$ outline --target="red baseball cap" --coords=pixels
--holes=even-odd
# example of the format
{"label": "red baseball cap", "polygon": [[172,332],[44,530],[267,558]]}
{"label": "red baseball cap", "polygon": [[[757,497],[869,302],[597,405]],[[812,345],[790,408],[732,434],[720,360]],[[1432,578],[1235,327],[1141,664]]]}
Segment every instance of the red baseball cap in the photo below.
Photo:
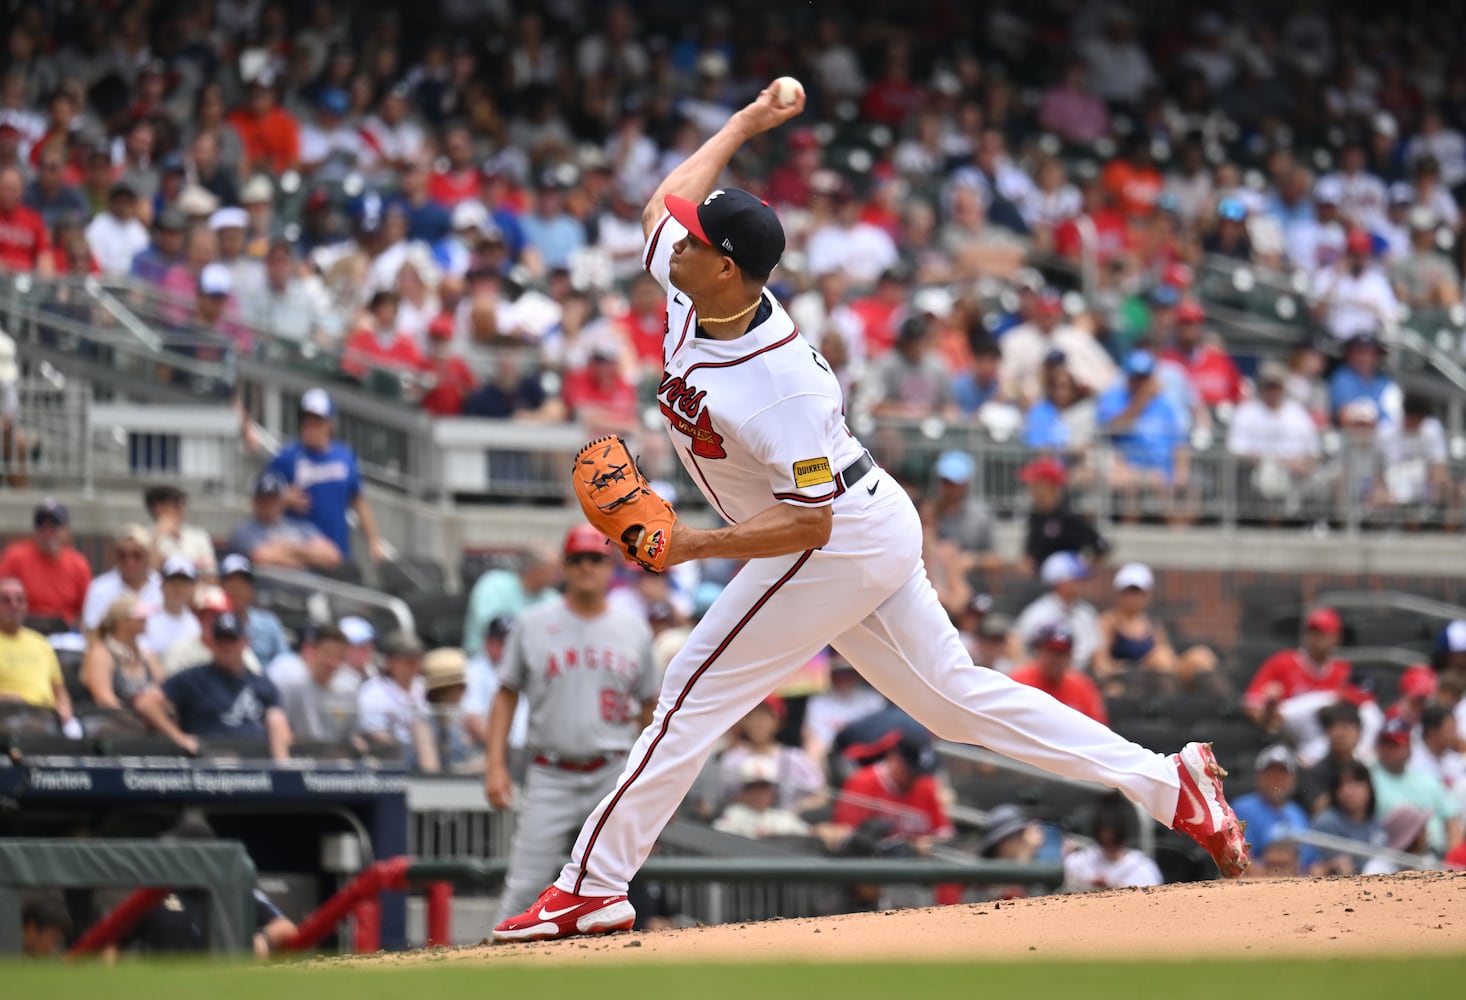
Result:
{"label": "red baseball cap", "polygon": [[431,320],[427,328],[427,334],[430,338],[439,339],[448,339],[453,336],[455,325],[454,316],[447,314],[440,314]]}
{"label": "red baseball cap", "polygon": [[1205,310],[1201,304],[1192,300],[1185,300],[1178,306],[1176,316],[1177,321],[1183,323],[1200,322],[1205,319]]}
{"label": "red baseball cap", "polygon": [[1437,678],[1433,669],[1428,664],[1416,664],[1403,671],[1399,681],[1399,692],[1403,697],[1427,699],[1433,697],[1437,691]]}
{"label": "red baseball cap", "polygon": [[1412,733],[1412,725],[1409,720],[1398,716],[1390,719],[1380,731],[1376,742],[1407,746],[1411,743]]}
{"label": "red baseball cap", "polygon": [[1179,262],[1174,262],[1165,266],[1162,273],[1161,284],[1182,290],[1189,289],[1193,283],[1193,272],[1190,266]]}
{"label": "red baseball cap", "polygon": [[1047,482],[1057,486],[1063,486],[1067,480],[1067,472],[1063,464],[1056,459],[1043,457],[1024,466],[1019,473],[1019,481],[1024,483]]}
{"label": "red baseball cap", "polygon": [[770,694],[760,703],[760,707],[768,708],[781,723],[787,717],[787,707],[783,698],[776,694]]}
{"label": "red baseball cap", "polygon": [[1346,240],[1346,252],[1351,253],[1367,254],[1372,251],[1372,240],[1369,233],[1361,229],[1352,229],[1348,234]]}
{"label": "red baseball cap", "polygon": [[564,540],[563,554],[567,556],[579,553],[588,553],[609,556],[607,548],[607,539],[596,529],[588,524],[578,524],[570,529]]}
{"label": "red baseball cap", "polygon": [[1334,609],[1325,607],[1316,609],[1308,614],[1304,621],[1304,628],[1308,630],[1314,630],[1338,636],[1342,631],[1342,621],[1339,615]]}

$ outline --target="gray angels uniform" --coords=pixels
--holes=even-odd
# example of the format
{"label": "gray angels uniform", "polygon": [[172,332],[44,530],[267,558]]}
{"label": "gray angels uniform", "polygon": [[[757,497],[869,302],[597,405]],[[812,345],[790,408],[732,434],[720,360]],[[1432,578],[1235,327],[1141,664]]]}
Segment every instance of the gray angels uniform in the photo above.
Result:
{"label": "gray angels uniform", "polygon": [[524,911],[557,873],[585,819],[614,786],[627,753],[640,733],[641,705],[659,694],[660,676],[652,656],[650,627],[632,612],[613,606],[595,618],[584,618],[571,611],[560,597],[532,608],[519,617],[509,636],[499,675],[501,686],[518,691],[529,707],[527,747],[531,762],[518,801],[516,827],[501,905],[501,921]]}

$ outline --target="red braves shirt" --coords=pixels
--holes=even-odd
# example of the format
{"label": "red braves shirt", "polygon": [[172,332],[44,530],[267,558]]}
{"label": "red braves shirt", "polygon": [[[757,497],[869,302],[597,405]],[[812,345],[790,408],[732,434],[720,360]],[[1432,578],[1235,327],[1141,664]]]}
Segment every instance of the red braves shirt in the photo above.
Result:
{"label": "red braves shirt", "polygon": [[637,392],[634,385],[618,374],[612,382],[600,383],[587,368],[568,370],[564,376],[563,399],[572,416],[577,417],[582,410],[592,410],[608,415],[615,421],[634,421],[637,407]]}
{"label": "red braves shirt", "polygon": [[20,580],[25,588],[29,614],[39,617],[60,617],[71,623],[79,620],[87,590],[92,578],[91,568],[85,557],[73,547],[65,547],[53,558],[42,553],[33,539],[25,538],[8,545],[0,559],[0,577],[14,577]]}
{"label": "red braves shirt", "polygon": [[1280,686],[1282,701],[1304,693],[1335,691],[1352,699],[1353,689],[1349,683],[1350,667],[1346,661],[1334,659],[1321,666],[1313,664],[1301,649],[1287,649],[1274,654],[1263,663],[1249,685],[1243,699],[1247,706],[1260,707],[1268,700],[1268,688],[1275,684]]}
{"label": "red braves shirt", "polygon": [[1010,676],[1012,680],[1040,690],[1066,705],[1104,725],[1108,725],[1108,716],[1101,696],[1094,682],[1088,677],[1069,669],[1056,683],[1050,681],[1035,662],[1029,662],[1015,669]]}
{"label": "red braves shirt", "polygon": [[399,370],[404,367],[416,370],[424,368],[424,360],[415,342],[405,335],[398,335],[391,342],[384,346],[370,329],[361,329],[352,334],[345,343],[341,368],[345,373],[358,377],[364,377],[370,367],[379,367],[391,370]]}
{"label": "red braves shirt", "polygon": [[464,201],[477,200],[482,193],[482,176],[477,170],[467,170],[460,172],[435,172],[430,176],[427,189],[430,198],[442,205],[450,208]]}
{"label": "red braves shirt", "polygon": [[885,819],[895,824],[896,834],[909,839],[928,836],[940,838],[950,836],[954,831],[938,793],[937,783],[932,776],[919,776],[909,789],[901,791],[890,778],[885,762],[877,762],[856,772],[845,783],[833,810],[833,822],[855,828],[871,818]]}
{"label": "red braves shirt", "polygon": [[662,353],[668,325],[665,303],[661,303],[653,313],[641,313],[630,311],[620,319],[620,324],[630,340],[638,360],[660,367],[663,362]]}
{"label": "red braves shirt", "polygon": [[1242,396],[1242,377],[1230,355],[1213,345],[1203,345],[1193,355],[1184,355],[1174,348],[1169,348],[1162,353],[1163,358],[1174,362],[1186,369],[1191,383],[1202,400],[1209,406],[1223,402],[1238,403]]}
{"label": "red braves shirt", "polygon": [[0,266],[10,270],[29,272],[35,270],[42,257],[50,252],[50,241],[45,223],[37,212],[21,204],[9,212],[0,211]]}

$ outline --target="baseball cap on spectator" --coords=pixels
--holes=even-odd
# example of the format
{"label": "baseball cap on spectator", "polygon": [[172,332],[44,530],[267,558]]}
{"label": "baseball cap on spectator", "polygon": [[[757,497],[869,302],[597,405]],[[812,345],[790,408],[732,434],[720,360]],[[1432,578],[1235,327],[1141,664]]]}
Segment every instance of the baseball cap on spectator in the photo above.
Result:
{"label": "baseball cap on spectator", "polygon": [[1043,359],[1042,365],[1047,368],[1061,368],[1067,366],[1067,355],[1062,349],[1054,348],[1049,350]]}
{"label": "baseball cap on spectator", "polygon": [[197,613],[221,613],[230,611],[230,604],[227,596],[218,585],[210,585],[197,589],[194,600],[194,608]]}
{"label": "baseball cap on spectator", "polygon": [[1342,621],[1337,611],[1327,607],[1322,607],[1314,610],[1307,615],[1304,621],[1303,629],[1318,631],[1334,635],[1342,634]]}
{"label": "baseball cap on spectator", "polygon": [[648,623],[667,622],[675,621],[676,613],[671,603],[667,601],[656,601],[649,606],[647,612]]}
{"label": "baseball cap on spectator", "polygon": [[430,339],[439,340],[447,340],[453,337],[455,330],[455,321],[453,316],[445,313],[434,317],[428,324],[427,335]]}
{"label": "baseball cap on spectator", "polygon": [[249,219],[248,215],[243,208],[230,206],[219,209],[212,213],[209,219],[209,228],[214,231],[231,228],[247,228]]}
{"label": "baseball cap on spectator", "polygon": [[1390,185],[1388,191],[1388,197],[1391,205],[1407,205],[1413,203],[1414,199],[1413,187],[1407,182],[1397,181]]}
{"label": "baseball cap on spectator", "polygon": [[909,768],[917,775],[926,776],[933,774],[937,768],[937,754],[929,738],[922,737],[912,733],[906,733],[901,738],[896,747],[901,757]]}
{"label": "baseball cap on spectator", "polygon": [[1260,386],[1285,386],[1289,375],[1288,369],[1281,362],[1270,360],[1262,363],[1258,370],[1258,382]]}
{"label": "baseball cap on spectator", "polygon": [[787,707],[783,698],[776,694],[770,694],[755,707],[764,708],[771,712],[779,722],[783,722],[787,715]]}
{"label": "baseball cap on spectator", "polygon": [[135,198],[137,193],[135,188],[132,183],[124,179],[121,179],[114,182],[109,188],[108,195],[109,200],[119,197],[130,197]]}
{"label": "baseball cap on spectator", "polygon": [[1150,568],[1142,563],[1134,562],[1123,565],[1116,573],[1114,580],[1114,589],[1118,591],[1134,588],[1147,592],[1153,591],[1154,585],[1154,575]]}
{"label": "baseball cap on spectator", "polygon": [[1316,183],[1313,196],[1315,203],[1338,206],[1342,201],[1344,192],[1342,183],[1338,178],[1330,177],[1324,177]]}
{"label": "baseball cap on spectator", "polygon": [[69,512],[66,506],[54,498],[48,498],[36,506],[33,511],[33,524],[37,527],[47,524],[58,526],[66,526],[69,522]]}
{"label": "baseball cap on spectator", "polygon": [[443,647],[433,649],[424,656],[423,663],[424,684],[427,692],[449,687],[466,684],[467,678],[466,672],[467,658],[462,649]]}
{"label": "baseball cap on spectator", "polygon": [[1361,725],[1361,717],[1357,706],[1346,700],[1339,700],[1323,707],[1318,712],[1317,716],[1320,727],[1325,730],[1334,725],[1343,724]]}
{"label": "baseball cap on spectator", "polygon": [[775,760],[761,755],[750,755],[740,764],[739,773],[741,783],[745,786],[759,784],[777,784],[778,766]]}
{"label": "baseball cap on spectator", "polygon": [[227,266],[221,263],[215,262],[205,266],[200,273],[199,280],[199,289],[201,294],[208,296],[226,296],[231,293],[233,284],[232,274]]}
{"label": "baseball cap on spectator", "polygon": [[489,222],[489,215],[484,205],[477,201],[463,201],[454,207],[451,217],[451,228],[455,231],[467,229],[473,229],[483,233]]}
{"label": "baseball cap on spectator", "polygon": [[987,824],[978,848],[979,856],[988,856],[1004,841],[1028,828],[1030,821],[1020,808],[1014,805],[1004,804],[989,811]]}
{"label": "baseball cap on spectator", "polygon": [[992,595],[984,592],[975,593],[968,603],[968,610],[979,615],[985,615],[991,612],[995,604]]}
{"label": "baseball cap on spectator", "polygon": [[325,389],[317,387],[309,390],[302,395],[299,409],[302,414],[328,419],[333,419],[336,411],[332,398]]}
{"label": "baseball cap on spectator", "polygon": [[978,638],[983,638],[1001,640],[1005,639],[1013,627],[1012,619],[1007,615],[997,612],[986,614],[978,626],[977,631]]}
{"label": "baseball cap on spectator", "polygon": [[507,636],[512,628],[513,622],[513,618],[506,615],[496,616],[490,620],[486,628],[486,635],[492,637],[502,637]]}
{"label": "baseball cap on spectator", "polygon": [[240,191],[239,197],[241,205],[245,205],[270,202],[273,197],[273,185],[269,178],[262,174],[255,174],[245,184]]}
{"label": "baseball cap on spectator", "polygon": [[735,188],[718,189],[700,203],[669,194],[665,200],[668,212],[693,236],[731,258],[750,278],[765,279],[778,263],[785,249],[785,234],[777,216],[768,204],[747,191]]}
{"label": "baseball cap on spectator", "polygon": [[350,645],[359,646],[374,642],[376,637],[375,628],[365,619],[358,616],[346,616],[339,621],[338,626]]}
{"label": "baseball cap on spectator", "polygon": [[965,484],[970,483],[975,475],[976,463],[970,454],[956,450],[949,450],[942,453],[938,458],[935,469],[937,476],[941,479],[952,483]]}
{"label": "baseball cap on spectator", "polygon": [[1417,664],[1407,668],[1401,673],[1398,686],[1399,693],[1402,697],[1428,699],[1435,696],[1438,686],[1438,680],[1434,670],[1427,664]]}
{"label": "baseball cap on spectator", "polygon": [[402,658],[421,656],[424,652],[423,644],[416,636],[399,629],[394,629],[383,639],[382,648],[384,656],[391,658],[395,657]]}
{"label": "baseball cap on spectator", "polygon": [[155,221],[155,227],[160,230],[172,232],[185,230],[187,224],[187,220],[183,213],[175,206],[169,206],[158,215]]}
{"label": "baseball cap on spectator", "polygon": [[1368,254],[1372,249],[1372,239],[1366,230],[1355,228],[1349,230],[1346,237],[1345,246],[1346,252],[1353,254]]}
{"label": "baseball cap on spectator", "polygon": [[324,112],[334,115],[345,115],[350,108],[350,99],[344,90],[334,87],[328,87],[321,90],[317,98],[317,106]]}
{"label": "baseball cap on spectator", "polygon": [[195,217],[211,216],[218,209],[219,199],[213,193],[199,185],[189,184],[180,193],[177,200],[177,206],[186,216]]}
{"label": "baseball cap on spectator", "polygon": [[244,636],[243,626],[236,614],[227,610],[219,613],[212,626],[212,635],[215,640],[238,639]]}
{"label": "baseball cap on spectator", "polygon": [[563,542],[563,555],[567,556],[575,554],[591,554],[604,556],[608,555],[608,540],[603,534],[589,524],[577,524],[568,531]]}
{"label": "baseball cap on spectator", "polygon": [[1275,744],[1264,748],[1256,757],[1254,771],[1260,773],[1273,766],[1282,766],[1291,774],[1297,771],[1297,762],[1293,751],[1285,745]]}
{"label": "baseball cap on spectator", "polygon": [[1089,576],[1089,566],[1077,553],[1061,551],[1053,553],[1044,560],[1040,573],[1043,584],[1050,587],[1060,584],[1084,579]]}
{"label": "baseball cap on spectator", "polygon": [[1056,486],[1063,486],[1067,481],[1067,470],[1061,462],[1053,458],[1042,458],[1029,463],[1021,468],[1018,477],[1020,482],[1027,483],[1046,482]]}
{"label": "baseball cap on spectator", "polygon": [[162,567],[162,576],[164,580],[175,579],[187,579],[195,582],[198,577],[197,569],[192,561],[183,556],[174,554],[166,559]]}
{"label": "baseball cap on spectator", "polygon": [[1459,619],[1450,622],[1440,633],[1437,640],[1437,651],[1444,653],[1466,653],[1466,619]]}
{"label": "baseball cap on spectator", "polygon": [[1072,652],[1074,644],[1074,635],[1068,626],[1062,623],[1049,623],[1040,627],[1035,634],[1031,644],[1033,648],[1058,652]]}
{"label": "baseball cap on spectator", "polygon": [[164,175],[177,173],[181,174],[186,173],[186,167],[183,155],[179,152],[174,151],[164,155],[159,162],[160,172]]}
{"label": "baseball cap on spectator", "polygon": [[1205,310],[1201,304],[1192,300],[1185,300],[1178,306],[1176,316],[1178,323],[1195,323],[1204,321],[1206,316]]}
{"label": "baseball cap on spectator", "polygon": [[226,556],[220,563],[219,574],[221,580],[236,575],[241,575],[253,579],[254,573],[251,561],[241,553],[233,553]]}
{"label": "baseball cap on spectator", "polygon": [[1160,284],[1151,291],[1151,301],[1153,305],[1162,308],[1174,307],[1180,301],[1181,293],[1177,287],[1169,284]]}
{"label": "baseball cap on spectator", "polygon": [[1218,204],[1218,216],[1222,219],[1230,221],[1241,221],[1245,220],[1247,212],[1246,206],[1241,199],[1233,197],[1223,197]]}
{"label": "baseball cap on spectator", "polygon": [[1041,315],[1056,316],[1063,314],[1063,303],[1062,298],[1054,288],[1046,288],[1041,291],[1036,300],[1035,304],[1038,311]]}
{"label": "baseball cap on spectator", "polygon": [[1407,746],[1411,744],[1412,738],[1412,725],[1410,721],[1402,717],[1397,716],[1388,720],[1379,733],[1377,739],[1377,743],[1386,743],[1398,746]]}
{"label": "baseball cap on spectator", "polygon": [[1412,230],[1424,232],[1436,229],[1438,222],[1436,214],[1429,206],[1420,205],[1412,207],[1408,216],[1408,225]]}
{"label": "baseball cap on spectator", "polygon": [[114,544],[120,545],[129,543],[141,546],[145,549],[151,548],[152,540],[148,529],[139,524],[131,523],[122,526],[117,530],[113,537]]}
{"label": "baseball cap on spectator", "polygon": [[1351,401],[1341,408],[1339,414],[1339,423],[1345,427],[1357,427],[1363,425],[1373,425],[1378,422],[1380,414],[1379,408],[1374,400],[1367,398],[1360,398]]}
{"label": "baseball cap on spectator", "polygon": [[1173,262],[1166,265],[1162,271],[1161,282],[1162,286],[1169,286],[1183,291],[1189,289],[1194,281],[1194,274],[1191,266],[1178,262]]}
{"label": "baseball cap on spectator", "polygon": [[288,483],[277,473],[267,470],[259,474],[255,479],[251,490],[252,496],[256,498],[284,496],[288,490]]}
{"label": "baseball cap on spectator", "polygon": [[792,150],[805,150],[819,147],[819,140],[812,130],[807,128],[799,128],[792,131],[787,140],[788,147]]}
{"label": "baseball cap on spectator", "polygon": [[1149,377],[1154,373],[1156,364],[1154,355],[1150,351],[1144,350],[1132,350],[1126,360],[1123,368],[1126,375],[1133,378],[1140,378]]}

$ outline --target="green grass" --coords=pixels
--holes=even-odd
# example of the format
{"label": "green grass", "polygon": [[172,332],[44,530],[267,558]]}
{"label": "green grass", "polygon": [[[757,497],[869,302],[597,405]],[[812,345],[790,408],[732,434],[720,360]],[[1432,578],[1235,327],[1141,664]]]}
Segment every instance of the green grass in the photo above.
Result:
{"label": "green grass", "polygon": [[1150,997],[1191,1000],[1383,998],[1458,996],[1466,976],[1466,959],[1251,960],[1174,963],[1032,961],[1022,962],[820,964],[812,953],[810,963],[759,963],[753,954],[744,965],[595,964],[559,966],[508,962],[483,965],[431,961],[404,967],[383,962],[348,966],[329,962],[261,969],[218,964],[126,964],[110,969],[95,965],[0,964],[0,995],[9,1000],[281,1000],[301,996],[313,1000],[484,1000],[494,997],[555,1000],[774,1000],[781,998],[853,1000],[962,1000],[1064,997],[1073,1000],[1138,1000]]}

